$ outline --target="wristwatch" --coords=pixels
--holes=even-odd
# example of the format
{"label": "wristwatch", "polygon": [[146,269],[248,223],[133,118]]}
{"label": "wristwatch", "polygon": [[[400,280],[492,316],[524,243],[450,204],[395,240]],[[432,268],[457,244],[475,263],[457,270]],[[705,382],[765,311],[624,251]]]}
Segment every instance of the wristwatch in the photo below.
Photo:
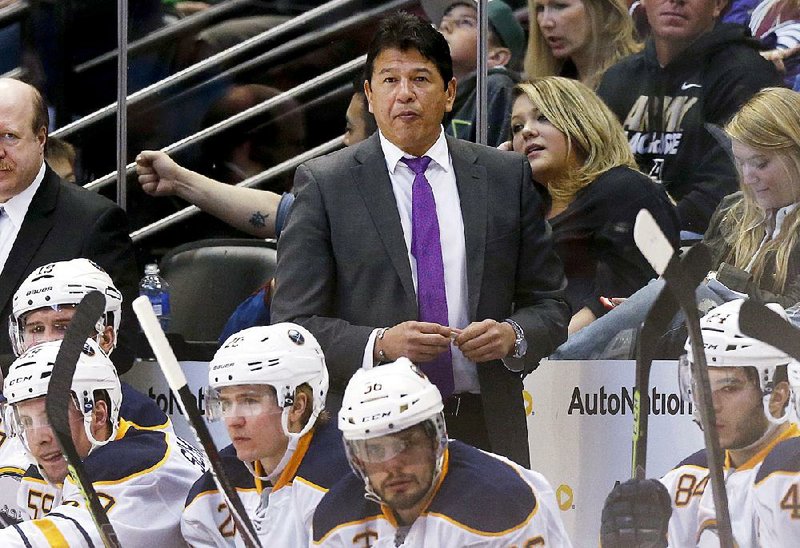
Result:
{"label": "wristwatch", "polygon": [[527,351],[527,341],[525,338],[524,331],[518,323],[511,319],[506,319],[503,321],[513,327],[515,334],[515,342],[514,351],[512,355],[513,358],[520,358],[524,357]]}

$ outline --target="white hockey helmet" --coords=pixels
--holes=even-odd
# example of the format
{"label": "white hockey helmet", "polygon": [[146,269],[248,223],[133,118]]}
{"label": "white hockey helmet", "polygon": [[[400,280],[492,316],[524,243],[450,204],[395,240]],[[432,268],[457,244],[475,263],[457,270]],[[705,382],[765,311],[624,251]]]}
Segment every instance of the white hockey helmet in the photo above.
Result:
{"label": "white hockey helmet", "polygon": [[[218,390],[228,386],[256,384],[265,384],[274,388],[278,406],[283,409],[282,426],[287,437],[301,436],[311,429],[324,408],[329,384],[329,378],[322,349],[314,336],[303,327],[292,323],[281,323],[273,325],[252,327],[231,335],[217,352],[209,365],[208,390],[209,416],[213,419],[220,419]],[[307,383],[313,391],[312,412],[307,423],[299,434],[291,434],[288,429],[288,415],[295,398],[296,388]]]}
{"label": "white hockey helmet", "polygon": [[[94,340],[87,339],[77,363],[71,386],[71,392],[84,419],[84,428],[88,439],[94,447],[104,445],[114,438],[118,427],[119,413],[122,401],[122,393],[120,383],[116,369],[108,357]],[[47,395],[49,382],[62,341],[50,341],[34,346],[13,362],[4,380],[3,393],[12,409],[17,403]],[[107,440],[96,440],[91,432],[92,414],[96,404],[94,394],[95,390],[106,390],[110,402],[109,419],[112,430]],[[27,442],[23,427],[15,419],[13,428],[20,436],[27,449]]]}
{"label": "white hockey helmet", "polygon": [[[763,394],[764,413],[771,423],[780,424],[788,420],[791,409],[791,401],[781,418],[776,418],[769,412],[769,403],[775,384],[774,380],[776,369],[780,366],[787,366],[793,361],[788,355],[771,345],[742,333],[739,326],[739,313],[743,300],[737,299],[723,304],[709,311],[700,321],[704,350],[708,367],[753,367],[758,374],[759,386]],[[690,364],[693,360],[693,350],[688,339],[685,347],[687,354],[681,365],[680,372],[680,381],[681,389],[685,397],[691,397],[692,389],[692,380]],[[774,302],[765,305],[785,319],[786,315],[782,307]]]}
{"label": "white hockey helmet", "polygon": [[[371,485],[362,464],[368,451],[364,441],[397,433],[420,424],[424,425],[428,434],[436,441],[436,464],[433,485],[441,472],[447,439],[441,394],[438,389],[419,368],[406,358],[400,358],[394,362],[370,369],[358,369],[346,387],[338,421],[345,443],[348,459],[353,470],[364,480],[367,498],[381,502]],[[391,459],[394,454],[386,454],[381,460]]]}
{"label": "white hockey helmet", "polygon": [[85,295],[94,290],[100,291],[105,297],[105,314],[98,322],[96,328],[99,335],[107,325],[112,325],[114,329],[115,342],[121,319],[122,294],[115,286],[110,276],[100,267],[89,259],[80,258],[50,263],[35,269],[22,283],[12,298],[12,313],[9,319],[9,335],[15,354],[20,356],[25,350],[23,339],[24,317],[29,312],[46,307],[56,307],[64,305],[77,305]]}

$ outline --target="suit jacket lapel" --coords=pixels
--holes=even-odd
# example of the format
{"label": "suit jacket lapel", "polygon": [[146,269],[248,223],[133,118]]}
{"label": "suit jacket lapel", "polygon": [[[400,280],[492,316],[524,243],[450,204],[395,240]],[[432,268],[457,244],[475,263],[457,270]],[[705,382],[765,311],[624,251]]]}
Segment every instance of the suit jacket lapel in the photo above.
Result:
{"label": "suit jacket lapel", "polygon": [[366,207],[405,290],[407,299],[413,304],[413,310],[416,310],[416,297],[410,265],[408,259],[408,250],[406,246],[399,214],[384,157],[377,132],[360,147],[355,156],[357,163],[351,170],[351,174]]}
{"label": "suit jacket lapel", "polygon": [[455,139],[448,136],[447,140],[454,169],[459,193],[465,236],[467,271],[468,302],[470,319],[476,320],[483,274],[487,223],[487,198],[488,182],[485,167],[478,164],[475,152]]}
{"label": "suit jacket lapel", "polygon": [[59,191],[59,179],[48,167],[41,185],[34,196],[14,244],[11,250],[0,278],[0,302],[3,309],[11,298],[39,247],[53,226],[53,218],[51,214],[56,205]]}

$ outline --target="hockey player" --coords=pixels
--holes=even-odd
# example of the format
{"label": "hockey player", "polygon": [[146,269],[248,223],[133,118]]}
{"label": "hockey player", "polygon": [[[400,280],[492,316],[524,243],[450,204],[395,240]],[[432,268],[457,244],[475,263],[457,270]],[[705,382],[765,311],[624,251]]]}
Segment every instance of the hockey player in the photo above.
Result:
{"label": "hockey player", "polygon": [[350,463],[355,473],[336,484],[320,502],[313,519],[313,544],[328,547],[370,546],[374,547],[525,546],[570,546],[551,487],[543,477],[504,458],[447,438],[441,395],[436,387],[408,359],[402,358],[395,362],[371,369],[357,371],[348,384],[339,416],[339,422]]}
{"label": "hockey player", "polygon": [[[123,397],[115,367],[94,340],[89,339],[79,358],[71,386],[72,404],[68,411],[74,445],[122,546],[179,546],[182,541],[180,530],[180,508],[192,485],[203,472],[201,454],[168,431],[140,429],[118,416]],[[63,483],[60,500],[47,500],[35,519],[0,530],[0,547],[59,546],[79,547],[103,545],[79,488],[66,476],[67,468],[45,412],[45,398],[61,340],[36,345],[14,361],[5,380],[4,393],[12,410],[13,428],[37,463],[47,481],[54,484]]]}
{"label": "hockey player", "polygon": [[[738,546],[759,546],[757,527],[759,512],[753,496],[755,483],[766,458],[785,440],[797,440],[800,433],[796,425],[788,421],[791,410],[790,386],[787,380],[787,366],[792,360],[784,353],[758,340],[743,335],[739,329],[738,314],[742,301],[734,300],[717,307],[701,319],[701,325],[720,446],[725,450],[725,483],[734,538]],[[707,451],[703,449],[683,461],[660,480],[668,492],[672,507],[660,508],[660,501],[668,500],[655,494],[660,484],[633,480],[617,487],[609,496],[603,512],[602,539],[604,547],[631,546],[621,539],[637,537],[634,532],[655,542],[652,546],[663,546],[668,540],[669,546],[719,546],[715,511],[709,473]],[[693,381],[688,363],[693,359],[691,347],[687,342],[688,357],[681,365],[681,385],[687,397],[691,397]],[[796,545],[797,537],[779,536],[761,546],[778,547]],[[789,511],[778,516],[778,521],[791,522],[800,516]],[[657,514],[665,517],[661,527],[654,526],[651,518]],[[782,501],[773,499],[769,511],[774,514]],[[785,523],[772,529],[772,534],[780,534]],[[780,305],[769,306],[786,318]],[[693,401],[696,410],[699,402]]]}
{"label": "hockey player", "polygon": [[[122,296],[107,273],[92,261],[83,258],[47,264],[33,271],[23,282],[12,298],[12,314],[9,320],[9,334],[14,352],[18,356],[31,347],[42,342],[62,339],[78,304],[86,294],[94,290],[100,291],[106,298],[105,314],[97,323],[95,333],[89,334],[108,356],[115,347],[121,318]],[[172,423],[152,399],[142,394],[123,381],[122,386],[124,399],[121,415],[140,428],[172,429]]]}
{"label": "hockey player", "polygon": [[[319,501],[331,485],[350,473],[338,430],[329,421],[324,409],[328,386],[328,374],[322,350],[313,335],[300,325],[281,323],[276,325],[248,328],[229,337],[209,365],[209,386],[207,402],[210,417],[224,421],[233,443],[221,451],[228,472],[264,547],[308,546],[312,514]],[[183,537],[193,546],[242,546],[243,542],[235,527],[227,506],[208,471],[194,486],[187,500],[182,522]]]}
{"label": "hockey player", "polygon": [[[12,348],[18,356],[34,346],[44,342],[62,339],[75,312],[75,306],[92,290],[100,291],[106,298],[104,316],[97,322],[94,333],[88,333],[106,354],[110,354],[115,346],[121,316],[122,296],[104,270],[88,259],[75,259],[47,264],[33,271],[23,282],[12,298],[12,314],[9,320],[9,334]],[[9,437],[0,446],[0,485],[7,487],[0,490],[0,515],[9,514],[6,523],[12,523],[25,519],[35,519],[48,511],[61,497],[61,483],[47,481],[39,468],[25,452],[17,437]],[[142,394],[126,383],[122,382],[123,403],[120,412],[121,416],[138,428],[166,429],[172,432],[172,423],[153,400]],[[18,480],[21,476],[21,483],[14,484],[6,480]],[[23,474],[17,476],[18,468],[23,468]]]}
{"label": "hockey player", "polygon": [[[756,475],[753,502],[758,521],[758,539],[761,546],[768,547],[794,546],[800,538],[800,437],[794,436],[780,443],[767,455]],[[793,360],[788,367],[788,376],[792,392],[795,410],[800,409],[800,364]]]}

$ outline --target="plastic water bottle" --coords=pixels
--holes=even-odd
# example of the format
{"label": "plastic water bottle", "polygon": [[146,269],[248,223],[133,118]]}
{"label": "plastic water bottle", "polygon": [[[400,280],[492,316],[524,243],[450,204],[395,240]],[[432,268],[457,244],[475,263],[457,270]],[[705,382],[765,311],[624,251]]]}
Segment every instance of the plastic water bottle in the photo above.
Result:
{"label": "plastic water bottle", "polygon": [[151,303],[155,314],[159,319],[162,329],[167,333],[169,329],[170,317],[170,292],[169,285],[165,279],[160,276],[158,264],[152,263],[145,266],[145,275],[141,280],[139,286],[139,294],[143,296],[147,296]]}

